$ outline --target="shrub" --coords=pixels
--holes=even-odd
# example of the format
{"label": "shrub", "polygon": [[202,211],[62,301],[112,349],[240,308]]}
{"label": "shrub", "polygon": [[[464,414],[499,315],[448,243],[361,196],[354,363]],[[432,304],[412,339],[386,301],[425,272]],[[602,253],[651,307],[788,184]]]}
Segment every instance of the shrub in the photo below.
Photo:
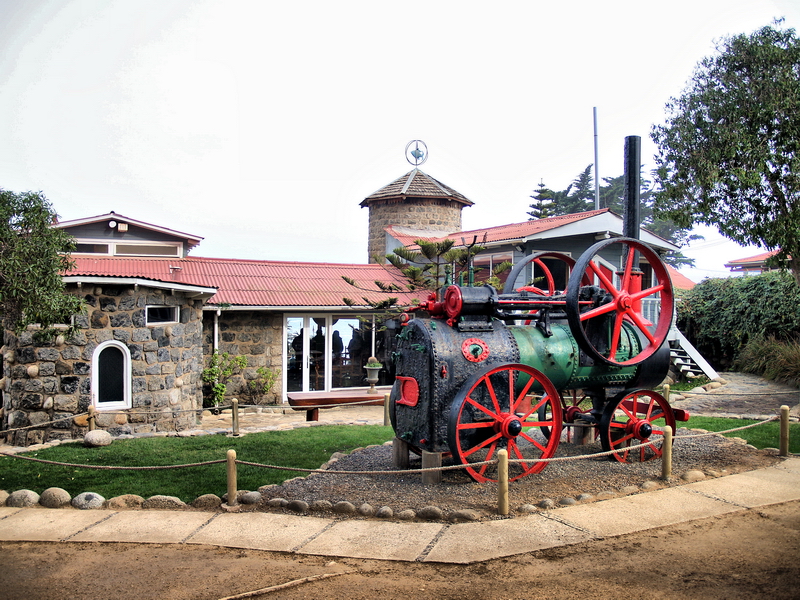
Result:
{"label": "shrub", "polygon": [[791,275],[785,272],[769,272],[761,275],[721,279],[706,279],[684,295],[678,305],[678,325],[697,348],[708,359],[719,366],[730,365],[740,350],[752,339],[767,339],[790,340],[800,338],[800,289]]}
{"label": "shrub", "polygon": [[209,366],[202,371],[202,381],[209,384],[211,393],[211,406],[218,406],[222,404],[227,390],[227,383],[231,376],[241,371],[241,369],[247,366],[247,356],[231,356],[226,352],[221,354],[215,349],[209,361]]}
{"label": "shrub", "polygon": [[771,338],[753,338],[746,344],[737,357],[733,366],[738,370],[762,375],[766,378],[794,385],[800,386],[800,341],[795,340],[783,341]]}

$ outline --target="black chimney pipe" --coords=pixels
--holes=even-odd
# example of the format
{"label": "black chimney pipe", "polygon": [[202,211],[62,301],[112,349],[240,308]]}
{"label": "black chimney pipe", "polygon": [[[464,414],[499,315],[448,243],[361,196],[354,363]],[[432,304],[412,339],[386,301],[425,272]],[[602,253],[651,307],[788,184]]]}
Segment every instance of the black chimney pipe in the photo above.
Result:
{"label": "black chimney pipe", "polygon": [[640,198],[641,178],[640,174],[641,164],[641,136],[627,136],[625,140],[624,155],[624,195],[623,236],[640,240]]}

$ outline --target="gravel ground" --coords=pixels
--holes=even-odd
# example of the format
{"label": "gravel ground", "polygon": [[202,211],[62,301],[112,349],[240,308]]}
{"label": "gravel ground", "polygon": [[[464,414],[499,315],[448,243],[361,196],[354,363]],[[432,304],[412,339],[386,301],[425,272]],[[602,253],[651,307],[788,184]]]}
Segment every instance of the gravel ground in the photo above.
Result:
{"label": "gravel ground", "polygon": [[[589,501],[687,483],[683,477],[690,471],[700,471],[707,477],[715,477],[769,466],[780,460],[770,451],[760,451],[737,441],[717,435],[680,440],[696,431],[678,429],[673,451],[673,475],[668,482],[660,480],[661,460],[655,460],[642,463],[623,463],[603,458],[550,463],[541,473],[523,477],[509,485],[511,511],[518,511],[524,505],[537,505],[549,499],[556,504],[572,499]],[[283,498],[287,500],[302,500],[310,504],[322,500],[332,503],[346,501],[358,507],[365,503],[376,509],[387,505],[395,514],[406,509],[418,510],[427,506],[437,506],[447,515],[453,511],[471,509],[481,518],[491,518],[497,511],[497,485],[493,483],[474,483],[463,470],[444,471],[442,484],[436,485],[422,485],[421,475],[405,470],[402,475],[387,474],[373,475],[328,475],[316,474],[260,489],[265,498]],[[329,470],[397,471],[392,465],[392,449],[389,444],[361,449],[330,463]],[[582,446],[561,442],[556,456],[568,456],[601,452],[599,442]],[[412,454],[411,469],[420,468],[420,459]],[[590,494],[592,498],[578,497],[582,494]],[[446,457],[442,464],[453,464]]]}

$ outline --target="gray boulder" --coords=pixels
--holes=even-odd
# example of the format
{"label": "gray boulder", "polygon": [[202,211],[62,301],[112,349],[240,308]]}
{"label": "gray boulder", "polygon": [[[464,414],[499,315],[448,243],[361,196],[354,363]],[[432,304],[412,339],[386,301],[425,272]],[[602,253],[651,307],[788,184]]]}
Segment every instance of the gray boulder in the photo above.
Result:
{"label": "gray boulder", "polygon": [[89,492],[85,492],[76,496],[71,503],[73,507],[82,510],[99,509],[103,507],[105,502],[105,498],[95,493]]}
{"label": "gray boulder", "polygon": [[39,494],[30,490],[22,489],[24,490],[18,490],[11,493],[6,501],[6,505],[10,507],[31,507],[36,506],[39,502],[40,498]]}

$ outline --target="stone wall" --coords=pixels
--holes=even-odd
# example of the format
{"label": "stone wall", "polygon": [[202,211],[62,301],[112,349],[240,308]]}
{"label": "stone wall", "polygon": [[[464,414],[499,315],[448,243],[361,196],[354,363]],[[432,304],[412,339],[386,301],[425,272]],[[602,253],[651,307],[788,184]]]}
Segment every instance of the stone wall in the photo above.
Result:
{"label": "stone wall", "polygon": [[[218,325],[218,348],[220,353],[227,353],[233,356],[244,355],[247,359],[247,367],[232,377],[227,384],[227,396],[236,397],[243,403],[273,403],[280,402],[282,391],[280,372],[282,365],[283,314],[263,311],[232,311],[220,310],[217,317]],[[263,397],[255,398],[246,393],[247,382],[254,380],[258,375],[256,371],[258,367],[264,367],[277,373],[278,377],[270,393]],[[214,321],[216,310],[206,310],[203,317],[204,340],[203,349],[205,364],[207,365],[213,349]]]}
{"label": "stone wall", "polygon": [[384,229],[390,225],[395,225],[433,232],[441,234],[461,231],[461,213],[463,205],[457,202],[441,199],[409,198],[401,201],[374,202],[369,205],[369,227],[368,258],[370,263],[374,263],[373,257],[377,255],[382,256],[386,254],[386,235]]}
{"label": "stone wall", "polygon": [[[131,392],[132,408],[122,412],[112,411],[98,414],[97,425],[115,435],[194,428],[202,400],[202,301],[189,298],[182,293],[142,287],[112,286],[79,289],[73,285],[68,291],[81,295],[86,301],[87,313],[75,317],[76,332],[71,335],[61,335],[44,342],[38,340],[35,331],[29,330],[17,335],[7,331],[4,335],[2,388],[3,392],[2,429],[10,429],[42,424],[38,427],[7,434],[7,444],[28,445],[56,439],[71,439],[82,436],[87,430],[86,417],[69,419],[50,425],[45,423],[86,412],[92,402],[91,371],[94,350],[104,341],[117,340],[128,348],[131,358]],[[160,326],[146,326],[146,305],[179,306],[179,322]]]}

